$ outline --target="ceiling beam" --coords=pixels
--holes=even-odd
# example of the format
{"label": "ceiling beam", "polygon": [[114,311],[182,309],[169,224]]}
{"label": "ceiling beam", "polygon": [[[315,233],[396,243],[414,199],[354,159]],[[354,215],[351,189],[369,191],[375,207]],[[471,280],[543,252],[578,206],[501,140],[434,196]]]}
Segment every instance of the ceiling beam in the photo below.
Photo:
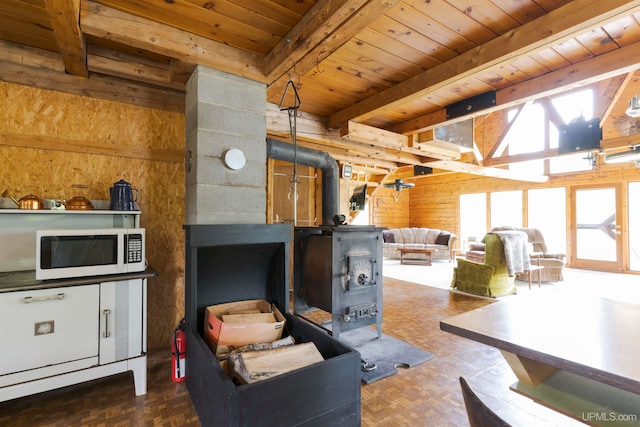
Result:
{"label": "ceiling beam", "polygon": [[[324,117],[317,116],[307,113],[302,113],[296,119],[296,139],[309,141],[319,144],[320,150],[332,153],[332,150],[337,150],[344,155],[351,156],[353,162],[370,164],[375,159],[383,159],[384,164],[377,163],[387,168],[397,168],[397,163],[406,164],[415,164],[419,165],[431,160],[422,152],[418,155],[404,151],[395,150],[357,141],[347,141],[342,139],[338,131],[327,130],[324,125]],[[266,122],[267,132],[279,137],[291,138],[290,126],[288,112],[279,110],[277,105],[267,103]]]}
{"label": "ceiling beam", "polygon": [[594,103],[596,110],[593,116],[601,118],[600,125],[601,129],[609,119],[610,120],[611,113],[618,102],[627,86],[634,76],[634,72],[629,72],[611,79],[607,83],[607,87],[598,95],[596,95],[596,99]]}
{"label": "ceiling beam", "polygon": [[79,26],[80,0],[45,0],[46,9],[49,16],[53,32],[67,72],[82,77],[88,77],[86,45],[84,38]]}
{"label": "ceiling beam", "polygon": [[169,63],[145,59],[139,56],[132,55],[95,45],[90,45],[88,49],[87,64],[89,71],[123,78],[145,83],[183,91],[185,90],[185,84],[181,82],[174,82]]}
{"label": "ceiling beam", "polygon": [[424,130],[465,119],[473,116],[482,115],[514,106],[541,98],[554,95],[583,86],[591,84],[623,74],[635,71],[640,65],[640,41],[628,46],[614,50],[538,77],[497,91],[496,105],[452,120],[446,120],[446,109],[442,109],[414,119],[404,122],[392,127],[393,131],[400,133],[410,133]]}
{"label": "ceiling beam", "polygon": [[[65,73],[65,68],[60,54],[23,45],[0,40],[0,60],[7,63],[20,64],[24,66],[43,69],[60,73]],[[6,80],[3,80],[11,83],[11,77],[5,75],[0,69],[0,75],[5,76]]]}
{"label": "ceiling beam", "polygon": [[596,27],[630,15],[640,10],[640,0],[629,1],[621,0],[575,0],[567,4],[462,54],[449,61],[445,62],[375,95],[329,116],[327,123],[328,128],[336,127],[349,120],[364,121],[376,112],[391,110],[401,105],[418,99],[434,91],[454,84],[458,84],[477,73],[486,71],[508,63],[519,57],[530,55],[550,46],[556,45],[570,38],[583,34]]}
{"label": "ceiling beam", "polygon": [[341,25],[358,9],[368,1],[364,0],[320,0],[305,14],[287,34],[265,57],[265,74],[273,81],[289,71],[312,50],[324,42],[325,38]]}
{"label": "ceiling beam", "polygon": [[488,177],[514,180],[540,183],[548,181],[549,177],[542,175],[535,175],[523,174],[505,169],[479,166],[474,164],[452,161],[441,160],[432,162],[425,164],[429,167],[436,168],[457,172]]}
{"label": "ceiling beam", "polygon": [[123,44],[128,45],[178,59],[183,62],[200,64],[218,70],[244,77],[251,80],[266,83],[263,64],[263,56],[245,51],[178,29],[124,12],[87,0],[82,0],[80,27],[84,33]]}
{"label": "ceiling beam", "polygon": [[361,31],[400,2],[399,0],[347,0],[325,0],[317,3],[294,27],[287,35],[265,58],[265,68],[269,85],[268,98],[283,92],[289,79],[289,74],[304,75],[358,34]]}
{"label": "ceiling beam", "polygon": [[410,137],[378,128],[350,121],[343,124],[339,133],[343,139],[350,141],[357,141],[379,147],[415,154],[421,156],[426,156],[441,159],[451,160],[460,158],[460,152],[440,147],[418,147]]}
{"label": "ceiling beam", "polygon": [[65,74],[62,60],[59,54],[0,41],[0,81],[32,87],[67,93],[162,110],[184,113],[185,94],[181,92],[132,82],[127,80],[95,74],[90,74],[88,79],[71,74]]}

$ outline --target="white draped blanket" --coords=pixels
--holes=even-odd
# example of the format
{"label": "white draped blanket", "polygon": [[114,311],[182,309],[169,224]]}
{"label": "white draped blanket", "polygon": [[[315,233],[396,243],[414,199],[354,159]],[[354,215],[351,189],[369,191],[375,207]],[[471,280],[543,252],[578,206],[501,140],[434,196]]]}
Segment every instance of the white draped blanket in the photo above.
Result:
{"label": "white draped blanket", "polygon": [[503,243],[505,254],[505,259],[507,266],[509,276],[515,276],[515,274],[521,273],[530,270],[530,258],[528,252],[528,238],[525,232],[518,231],[497,231],[491,233],[498,235]]}

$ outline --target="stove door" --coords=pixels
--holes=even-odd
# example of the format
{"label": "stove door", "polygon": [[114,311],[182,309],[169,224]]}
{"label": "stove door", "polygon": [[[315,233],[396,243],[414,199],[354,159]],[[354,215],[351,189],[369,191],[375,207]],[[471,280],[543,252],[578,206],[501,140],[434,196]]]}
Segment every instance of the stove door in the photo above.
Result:
{"label": "stove door", "polygon": [[4,375],[98,356],[98,324],[99,284],[89,285],[3,293],[0,296],[0,375]]}

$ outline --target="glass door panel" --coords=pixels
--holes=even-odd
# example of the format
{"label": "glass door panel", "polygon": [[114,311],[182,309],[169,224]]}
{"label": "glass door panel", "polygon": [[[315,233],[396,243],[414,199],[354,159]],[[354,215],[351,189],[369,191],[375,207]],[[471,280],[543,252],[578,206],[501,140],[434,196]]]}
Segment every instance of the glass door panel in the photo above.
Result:
{"label": "glass door panel", "polygon": [[629,183],[628,192],[628,223],[629,261],[629,268],[633,271],[640,271],[640,182]]}
{"label": "glass door panel", "polygon": [[619,210],[618,192],[616,186],[600,187],[574,189],[574,203],[573,240],[572,249],[574,261],[573,265],[579,268],[598,269],[616,271],[622,269],[621,254],[621,241],[619,237],[619,227],[616,222],[617,214]]}

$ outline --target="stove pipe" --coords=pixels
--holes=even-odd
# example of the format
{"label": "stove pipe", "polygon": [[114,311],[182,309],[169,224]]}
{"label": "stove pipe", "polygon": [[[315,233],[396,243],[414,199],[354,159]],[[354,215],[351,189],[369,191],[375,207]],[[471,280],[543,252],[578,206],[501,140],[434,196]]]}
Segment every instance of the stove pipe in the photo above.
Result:
{"label": "stove pipe", "polygon": [[295,147],[292,144],[270,138],[267,138],[267,157],[292,163],[296,160],[298,164],[322,169],[322,225],[328,225],[333,224],[333,217],[340,213],[339,204],[339,168],[337,162],[328,153],[299,146]]}

